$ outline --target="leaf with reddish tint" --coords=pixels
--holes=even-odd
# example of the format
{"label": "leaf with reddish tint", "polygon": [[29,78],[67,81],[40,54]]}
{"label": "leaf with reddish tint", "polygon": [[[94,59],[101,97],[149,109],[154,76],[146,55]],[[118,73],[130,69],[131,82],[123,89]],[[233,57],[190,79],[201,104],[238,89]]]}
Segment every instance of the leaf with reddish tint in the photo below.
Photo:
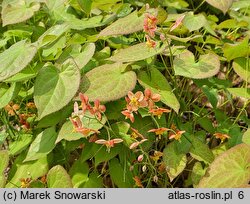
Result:
{"label": "leaf with reddish tint", "polygon": [[233,2],[233,0],[207,0],[205,1],[214,7],[220,10],[225,14],[231,6]]}
{"label": "leaf with reddish tint", "polygon": [[245,144],[239,144],[221,154],[212,162],[207,171],[205,175],[199,183],[198,188],[235,188],[243,186],[248,184],[250,179],[250,146]]}
{"label": "leaf with reddish tint", "polygon": [[133,90],[136,84],[136,76],[135,72],[131,71],[124,71],[127,65],[124,65],[120,63],[116,63],[114,64],[107,64],[97,67],[86,73],[82,80],[80,87],[80,91],[84,93],[89,97],[90,101],[95,101],[93,100],[98,99],[103,102],[111,101],[116,100],[125,96],[129,91]]}

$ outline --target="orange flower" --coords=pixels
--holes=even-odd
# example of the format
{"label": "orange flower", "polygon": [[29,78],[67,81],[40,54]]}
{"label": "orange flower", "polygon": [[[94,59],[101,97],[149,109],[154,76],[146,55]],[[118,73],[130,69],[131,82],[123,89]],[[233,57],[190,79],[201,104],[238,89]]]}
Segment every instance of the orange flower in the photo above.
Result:
{"label": "orange flower", "polygon": [[99,133],[99,131],[92,129],[83,127],[81,120],[79,117],[75,117],[77,118],[72,119],[74,118],[70,118],[70,120],[72,123],[74,127],[74,131],[78,132],[84,135],[84,136],[88,136],[90,132]]}
{"label": "orange flower", "polygon": [[20,179],[21,183],[21,188],[29,188],[30,184],[32,180],[31,178],[22,178]]}
{"label": "orange flower", "polygon": [[159,151],[154,151],[154,155],[149,157],[156,162],[160,159],[161,156],[162,158],[163,154],[163,153]]}
{"label": "orange flower", "polygon": [[135,181],[135,185],[138,187],[144,188],[139,177],[138,176],[134,176],[133,179]]}
{"label": "orange flower", "polygon": [[215,133],[214,135],[218,140],[219,138],[222,142],[226,139],[229,139],[231,137],[229,135],[221,133]]}
{"label": "orange flower", "polygon": [[171,134],[169,135],[169,139],[174,139],[180,141],[180,139],[183,133],[185,133],[185,131],[182,131],[178,130],[178,132],[177,130],[175,134]]}
{"label": "orange flower", "polygon": [[13,102],[10,102],[9,104],[4,107],[4,108],[8,113],[8,115],[13,116],[15,115],[15,112],[21,107],[17,104],[13,104]]}
{"label": "orange flower", "polygon": [[182,15],[182,16],[178,18],[174,24],[172,26],[170,30],[170,33],[172,31],[181,25],[183,20],[185,16],[186,15]]}
{"label": "orange flower", "polygon": [[134,128],[131,127],[132,132],[131,136],[133,136],[131,137],[135,139],[139,137],[142,139],[146,139],[145,138],[141,133],[140,135],[139,131]]}
{"label": "orange flower", "polygon": [[154,15],[147,13],[146,12],[144,20],[144,24],[143,29],[144,27],[144,32],[148,33],[150,37],[154,37],[155,36],[155,32],[157,29],[157,19]]}
{"label": "orange flower", "polygon": [[126,98],[127,104],[127,109],[132,111],[136,111],[141,107],[146,107],[148,105],[146,101],[144,100],[144,96],[142,92],[141,91],[137,91],[135,94],[130,91],[128,93],[128,97]]}
{"label": "orange flower", "polygon": [[137,141],[131,144],[129,148],[131,149],[135,149],[136,148],[141,144],[146,141],[148,140],[146,139],[142,139],[141,141]]}
{"label": "orange flower", "polygon": [[154,107],[154,103],[160,101],[161,96],[158,94],[151,93],[153,92],[149,89],[145,89],[144,93],[145,95],[145,99],[148,103],[148,105],[149,109],[153,109]]}
{"label": "orange flower", "polygon": [[130,120],[133,124],[134,120],[134,117],[133,112],[132,112],[128,110],[125,110],[121,112],[126,118],[124,119],[130,119]]}
{"label": "orange flower", "polygon": [[94,102],[94,106],[90,111],[90,113],[96,115],[99,120],[103,119],[102,118],[102,112],[103,114],[106,110],[106,107],[104,105],[100,105],[100,102],[97,98]]}
{"label": "orange flower", "polygon": [[150,111],[148,112],[155,116],[158,116],[159,120],[160,118],[161,117],[163,113],[167,113],[171,112],[171,110],[162,108],[158,108],[154,109],[148,110]]}
{"label": "orange flower", "polygon": [[147,40],[146,43],[146,45],[150,48],[155,48],[156,46],[156,41],[152,40],[148,35],[145,36]]}
{"label": "orange flower", "polygon": [[89,104],[89,100],[88,96],[85,95],[81,93],[79,93],[79,97],[81,101],[81,107],[84,114],[86,110],[88,110],[92,109],[91,105]]}
{"label": "orange flower", "polygon": [[123,142],[123,140],[119,138],[115,138],[117,139],[108,140],[100,139],[94,142],[97,144],[101,144],[106,145],[108,151],[110,151],[110,148],[114,147],[115,144]]}
{"label": "orange flower", "polygon": [[154,132],[155,134],[160,136],[165,132],[169,130],[170,130],[170,129],[162,127],[163,128],[152,129],[147,132]]}

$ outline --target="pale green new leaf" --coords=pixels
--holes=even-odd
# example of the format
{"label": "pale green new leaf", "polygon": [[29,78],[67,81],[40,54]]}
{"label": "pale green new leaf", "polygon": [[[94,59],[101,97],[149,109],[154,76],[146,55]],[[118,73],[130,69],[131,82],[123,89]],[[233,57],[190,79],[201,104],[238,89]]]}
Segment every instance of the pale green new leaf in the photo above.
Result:
{"label": "pale green new leaf", "polygon": [[236,73],[243,79],[247,82],[250,83],[250,66],[249,59],[245,58],[236,58],[233,63],[233,68]]}
{"label": "pale green new leaf", "polygon": [[57,137],[57,134],[55,130],[55,127],[51,127],[46,129],[37,136],[30,146],[28,153],[24,161],[27,161],[36,160],[45,156],[53,150],[55,146],[55,142]]}
{"label": "pale green new leaf", "polygon": [[233,95],[237,97],[242,97],[250,100],[250,88],[228,88],[227,90]]}
{"label": "pale green new leaf", "polygon": [[47,180],[48,188],[72,188],[73,186],[71,179],[67,172],[62,166],[58,165],[50,169],[47,176]]}
{"label": "pale green new leaf", "polygon": [[0,70],[0,81],[2,81],[10,77],[19,72],[23,69],[28,65],[35,55],[37,51],[37,47],[34,44],[28,43],[24,40],[16,43],[0,54],[0,65],[1,63]]}
{"label": "pale green new leaf", "polygon": [[[7,87],[0,87],[0,95],[1,95],[0,100],[0,108],[2,108],[6,106],[11,100],[15,98],[19,91],[21,87],[19,83],[13,83],[8,89],[4,89]],[[1,93],[4,92],[3,96]]]}
{"label": "pale green new leaf", "polygon": [[57,111],[61,109],[68,104],[75,95],[79,87],[80,81],[80,73],[78,68],[72,60],[68,60],[62,65],[58,68],[52,65],[46,66],[41,69],[38,74],[35,82],[34,89],[34,99],[36,106],[38,110],[38,115],[40,119],[49,114]]}
{"label": "pale green new leaf", "polygon": [[2,5],[2,16],[3,26],[5,26],[11,24],[19,23],[24,21],[32,17],[36,11],[38,11],[40,7],[40,3],[38,1],[34,0],[3,0]]}
{"label": "pale green new leaf", "polygon": [[242,141],[246,144],[250,145],[250,128],[248,128],[246,132],[244,132],[242,139]]}

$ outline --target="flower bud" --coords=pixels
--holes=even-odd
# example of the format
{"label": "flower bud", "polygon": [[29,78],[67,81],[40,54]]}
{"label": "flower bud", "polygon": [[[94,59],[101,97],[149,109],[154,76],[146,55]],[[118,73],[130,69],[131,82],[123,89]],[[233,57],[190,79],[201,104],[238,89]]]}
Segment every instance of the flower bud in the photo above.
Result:
{"label": "flower bud", "polygon": [[147,168],[145,164],[142,168],[142,170],[144,173],[147,169]]}
{"label": "flower bud", "polygon": [[138,156],[137,161],[140,162],[143,160],[143,154],[142,154]]}

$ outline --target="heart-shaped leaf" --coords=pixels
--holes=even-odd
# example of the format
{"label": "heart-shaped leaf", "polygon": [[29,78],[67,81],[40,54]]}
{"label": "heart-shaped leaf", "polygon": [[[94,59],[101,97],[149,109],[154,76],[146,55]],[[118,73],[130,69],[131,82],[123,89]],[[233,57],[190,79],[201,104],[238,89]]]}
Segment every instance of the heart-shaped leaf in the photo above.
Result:
{"label": "heart-shaped leaf", "polygon": [[249,171],[250,165],[250,146],[245,144],[240,144],[226,151],[220,155],[212,162],[207,171],[205,175],[201,180],[198,186],[200,188],[235,188],[243,186],[249,183],[250,177],[250,169]]}
{"label": "heart-shaped leaf", "polygon": [[233,44],[229,43],[225,43],[222,49],[223,49],[224,55],[227,59],[229,61],[236,58],[243,57],[247,57],[249,55],[250,51],[248,43],[249,42],[249,38],[247,36],[245,39],[239,42]]}
{"label": "heart-shaped leaf", "polygon": [[76,65],[71,61],[69,60],[63,64],[60,68],[54,67],[56,66],[51,65],[43,67],[39,72],[36,79],[34,87],[34,99],[36,106],[38,110],[38,115],[40,119],[49,114],[57,111],[61,109],[68,104],[75,95],[79,87],[80,81],[80,74],[79,70]]}
{"label": "heart-shaped leaf", "polygon": [[233,68],[236,73],[243,79],[247,82],[250,83],[250,65],[247,58],[236,58],[233,63]]}
{"label": "heart-shaped leaf", "polygon": [[111,57],[110,56],[109,60],[117,62],[132,62],[146,59],[154,56],[164,51],[166,51],[165,50],[167,46],[168,45],[164,44],[161,46],[160,47],[158,42],[158,45],[154,48],[152,48],[148,47],[146,43],[141,43],[134,45],[124,49],[122,49],[117,52]]}
{"label": "heart-shaped leaf", "polygon": [[214,7],[220,10],[225,14],[231,6],[233,2],[233,0],[207,0],[205,1]]}
{"label": "heart-shaped leaf", "polygon": [[2,81],[10,77],[19,72],[23,69],[28,65],[35,55],[37,51],[37,49],[35,45],[28,43],[24,40],[16,43],[6,50],[0,54],[0,65],[1,63],[0,72],[0,81]]}
{"label": "heart-shaped leaf", "polygon": [[118,19],[118,20],[110,25],[100,32],[99,36],[106,36],[119,35],[123,35],[128,34],[139,31],[143,29],[143,25],[144,15],[138,16],[137,11],[134,12],[123,18]]}
{"label": "heart-shaped leaf", "polygon": [[111,101],[116,100],[120,98],[125,96],[128,92],[134,89],[136,82],[136,76],[135,72],[131,71],[123,71],[127,66],[120,63],[116,63],[114,64],[106,64],[95,68],[90,71],[84,76],[81,84],[80,91],[84,93],[88,96],[91,101],[98,99],[103,102]]}
{"label": "heart-shaped leaf", "polygon": [[207,24],[207,21],[204,15],[202,14],[195,15],[192,13],[188,13],[185,17],[183,21],[183,25],[191,32],[197,30],[198,30]]}
{"label": "heart-shaped leaf", "polygon": [[35,139],[30,146],[28,153],[25,160],[23,161],[27,161],[36,160],[45,156],[53,150],[55,146],[55,141],[57,137],[57,134],[54,127],[50,127],[52,128],[48,128],[39,134]]}
{"label": "heart-shaped leaf", "polygon": [[191,141],[192,145],[190,149],[190,154],[196,159],[200,161],[204,161],[206,163],[210,163],[214,160],[214,156],[212,152],[208,147],[206,144],[205,144],[200,140],[196,137],[190,134],[189,139]]}
{"label": "heart-shaped leaf", "polygon": [[71,179],[67,172],[62,166],[58,165],[50,169],[47,175],[47,183],[49,188],[72,188],[73,186]]}
{"label": "heart-shaped leaf", "polygon": [[8,24],[13,24],[17,23],[22,22],[30,18],[34,15],[34,12],[38,11],[40,7],[40,3],[35,0],[31,1],[33,0],[3,0],[2,5],[2,16],[3,26],[10,25]]}
{"label": "heart-shaped leaf", "polygon": [[4,150],[0,151],[0,159],[1,157],[0,162],[0,188],[3,188],[5,184],[6,180],[4,173],[4,172],[7,167],[9,163],[9,156],[8,151]]}
{"label": "heart-shaped leaf", "polygon": [[179,152],[176,145],[175,146],[175,142],[171,142],[171,143],[167,145],[163,152],[163,160],[166,166],[168,177],[169,175],[170,181],[171,181],[179,175],[184,169],[186,165],[187,161],[186,155],[182,153]]}
{"label": "heart-shaped leaf", "polygon": [[174,66],[175,74],[191,78],[199,79],[212,77],[218,73],[220,66],[220,61],[218,56],[212,53],[204,54],[206,55],[201,55],[198,62],[195,62],[194,56],[192,52],[188,51],[187,51],[177,56],[174,60]]}
{"label": "heart-shaped leaf", "polygon": [[154,68],[151,68],[150,70],[150,74],[149,74],[145,71],[143,71],[139,72],[138,76],[138,80],[141,85],[145,88],[147,88],[151,89],[153,93],[157,93],[161,95],[161,101],[167,105],[172,108],[177,112],[179,111],[180,105],[177,99],[172,91],[172,89],[169,84],[165,77],[162,75],[160,71]]}

